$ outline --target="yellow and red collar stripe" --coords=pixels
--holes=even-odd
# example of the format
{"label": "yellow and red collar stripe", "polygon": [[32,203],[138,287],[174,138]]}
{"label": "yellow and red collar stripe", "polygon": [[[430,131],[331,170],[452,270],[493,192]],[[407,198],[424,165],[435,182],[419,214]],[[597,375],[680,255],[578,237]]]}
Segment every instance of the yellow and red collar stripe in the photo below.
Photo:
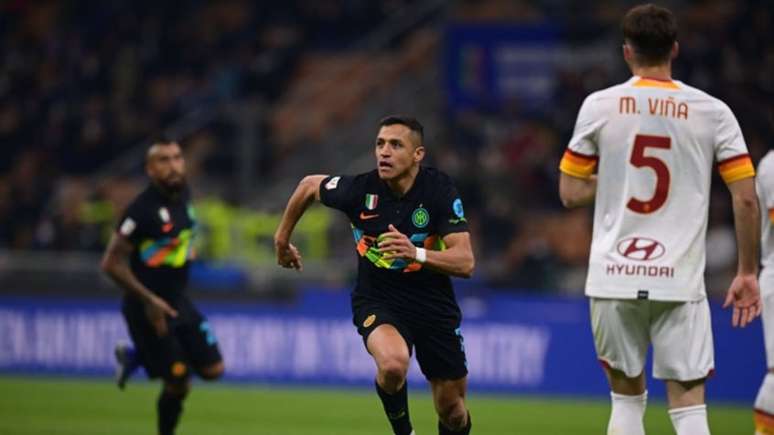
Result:
{"label": "yellow and red collar stripe", "polygon": [[654,78],[641,77],[633,83],[632,87],[651,87],[669,89],[681,89],[676,83],[671,80],[658,79]]}
{"label": "yellow and red collar stripe", "polygon": [[755,176],[755,169],[749,154],[743,154],[722,161],[718,163],[718,169],[722,178],[725,182],[727,184],[746,178],[753,177]]}
{"label": "yellow and red collar stripe", "polygon": [[571,150],[567,149],[564,154],[560,163],[559,170],[569,175],[580,178],[587,178],[592,175],[597,164],[598,160],[598,156],[587,155],[575,152]]}

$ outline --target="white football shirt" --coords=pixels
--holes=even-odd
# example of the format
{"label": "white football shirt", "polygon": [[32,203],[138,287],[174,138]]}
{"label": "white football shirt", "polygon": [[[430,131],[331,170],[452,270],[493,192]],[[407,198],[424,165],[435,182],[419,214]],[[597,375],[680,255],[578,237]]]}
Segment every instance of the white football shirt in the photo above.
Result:
{"label": "white football shirt", "polygon": [[704,298],[705,241],[713,161],[717,160],[722,178],[727,184],[755,175],[738,122],[725,103],[679,81],[666,81],[635,76],[626,82],[594,93],[587,97],[580,110],[573,135],[560,165],[560,171],[575,177],[588,178],[598,165],[598,181],[595,202],[593,235],[586,289],[587,296],[624,299],[645,298],[662,301],[690,301]]}
{"label": "white football shirt", "polygon": [[762,217],[761,222],[762,225],[761,232],[762,239],[761,244],[761,262],[764,267],[770,270],[774,270],[774,233],[772,226],[774,223],[774,151],[769,151],[760,162],[758,166],[756,184],[756,188],[759,200]]}

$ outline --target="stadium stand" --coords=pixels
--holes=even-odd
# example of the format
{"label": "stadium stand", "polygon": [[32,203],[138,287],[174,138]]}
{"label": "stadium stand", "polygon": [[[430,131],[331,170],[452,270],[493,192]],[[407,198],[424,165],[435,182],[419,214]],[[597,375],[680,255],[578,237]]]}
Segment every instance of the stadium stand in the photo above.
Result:
{"label": "stadium stand", "polygon": [[[580,291],[583,283],[590,228],[588,211],[563,212],[556,195],[556,167],[584,94],[626,78],[625,66],[609,48],[617,46],[616,22],[625,4],[612,2],[562,8],[557,1],[362,2],[293,0],[277,5],[239,1],[210,3],[190,0],[171,8],[162,2],[104,2],[85,6],[76,3],[14,1],[0,5],[0,150],[0,246],[5,252],[100,251],[115,214],[138,187],[136,176],[141,168],[138,151],[153,134],[172,131],[185,142],[197,189],[205,197],[223,199],[219,205],[275,214],[292,181],[305,172],[368,169],[372,126],[386,112],[409,111],[427,122],[433,161],[457,178],[472,222],[480,266],[476,284],[530,291]],[[774,57],[767,43],[772,37],[770,8],[762,1],[705,3],[680,7],[684,54],[677,62],[675,76],[727,101],[738,116],[755,162],[768,149],[774,136]],[[457,108],[446,100],[443,48],[450,25],[493,25],[504,22],[527,26],[545,22],[561,29],[561,44],[566,54],[595,52],[587,58],[615,60],[591,63],[559,62],[549,104],[538,111],[515,99],[504,104]],[[721,183],[715,183],[708,241],[709,290],[722,291],[735,261],[730,211]],[[348,258],[351,252],[346,226],[330,224],[326,258]],[[324,278],[346,283],[346,273]],[[272,265],[265,256],[249,264]]]}

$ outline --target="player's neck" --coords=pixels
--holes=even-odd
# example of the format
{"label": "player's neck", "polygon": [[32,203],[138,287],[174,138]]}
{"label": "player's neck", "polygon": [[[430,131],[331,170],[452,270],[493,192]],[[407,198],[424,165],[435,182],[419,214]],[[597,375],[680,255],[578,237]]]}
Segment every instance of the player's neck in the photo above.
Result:
{"label": "player's neck", "polygon": [[419,171],[419,165],[418,165],[411,168],[404,174],[399,177],[385,181],[388,187],[396,196],[401,197],[405,195],[412,187],[415,181]]}
{"label": "player's neck", "polygon": [[663,65],[647,66],[632,66],[632,71],[633,75],[645,78],[668,81],[672,80],[671,73],[671,64],[661,64]]}
{"label": "player's neck", "polygon": [[153,181],[151,182],[153,187],[163,196],[170,200],[175,201],[180,197],[182,190],[172,190],[165,187],[160,183]]}

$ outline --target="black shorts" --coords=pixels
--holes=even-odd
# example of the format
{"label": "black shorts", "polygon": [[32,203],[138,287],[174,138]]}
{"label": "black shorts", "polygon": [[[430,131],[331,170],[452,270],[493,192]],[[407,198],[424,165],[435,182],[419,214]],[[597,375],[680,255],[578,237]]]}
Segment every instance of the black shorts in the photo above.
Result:
{"label": "black shorts", "polygon": [[221,361],[222,359],[214,333],[206,319],[196,308],[187,297],[181,297],[172,305],[178,312],[178,318],[166,318],[170,334],[160,338],[146,317],[143,304],[137,300],[126,298],[123,304],[122,311],[139,358],[149,377],[154,378],[160,377],[173,382],[188,379],[192,373],[198,373],[202,369]]}
{"label": "black shorts", "polygon": [[394,326],[405,340],[410,353],[415,347],[417,360],[424,376],[429,380],[456,380],[465,377],[468,372],[463,338],[461,334],[459,322],[449,324],[448,320],[437,320],[425,317],[419,319],[409,315],[401,315],[399,311],[388,307],[383,303],[358,297],[353,297],[352,301],[353,321],[366,346],[368,337],[379,325],[386,324]]}

